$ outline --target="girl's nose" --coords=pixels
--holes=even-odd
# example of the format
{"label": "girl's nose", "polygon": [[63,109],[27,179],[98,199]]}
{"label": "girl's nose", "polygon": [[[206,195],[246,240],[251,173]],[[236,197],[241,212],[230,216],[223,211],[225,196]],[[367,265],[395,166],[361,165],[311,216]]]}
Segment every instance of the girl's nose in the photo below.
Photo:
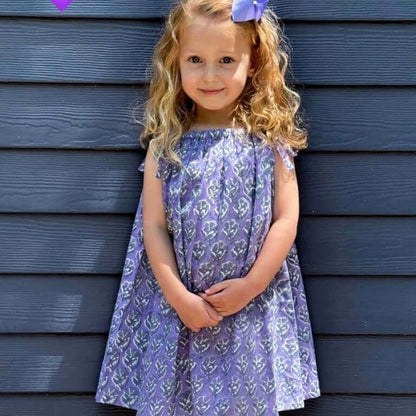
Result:
{"label": "girl's nose", "polygon": [[217,75],[215,67],[211,65],[206,65],[206,67],[204,73],[204,79],[206,80],[210,80],[215,79]]}

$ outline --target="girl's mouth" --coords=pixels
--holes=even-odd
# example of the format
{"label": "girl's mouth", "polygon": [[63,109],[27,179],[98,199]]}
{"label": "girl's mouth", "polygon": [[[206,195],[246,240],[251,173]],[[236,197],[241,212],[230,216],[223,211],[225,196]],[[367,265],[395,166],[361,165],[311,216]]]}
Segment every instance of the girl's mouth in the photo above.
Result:
{"label": "girl's mouth", "polygon": [[214,90],[200,90],[206,94],[210,95],[214,95],[219,93],[223,90],[225,89],[223,87],[222,89]]}

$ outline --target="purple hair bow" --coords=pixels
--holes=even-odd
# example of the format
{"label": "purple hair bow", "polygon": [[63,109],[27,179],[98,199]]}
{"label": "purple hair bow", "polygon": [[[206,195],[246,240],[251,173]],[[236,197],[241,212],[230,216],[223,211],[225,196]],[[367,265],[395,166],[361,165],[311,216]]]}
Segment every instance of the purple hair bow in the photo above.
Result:
{"label": "purple hair bow", "polygon": [[232,18],[234,22],[239,22],[246,21],[254,19],[259,20],[263,14],[269,0],[234,0],[232,6]]}

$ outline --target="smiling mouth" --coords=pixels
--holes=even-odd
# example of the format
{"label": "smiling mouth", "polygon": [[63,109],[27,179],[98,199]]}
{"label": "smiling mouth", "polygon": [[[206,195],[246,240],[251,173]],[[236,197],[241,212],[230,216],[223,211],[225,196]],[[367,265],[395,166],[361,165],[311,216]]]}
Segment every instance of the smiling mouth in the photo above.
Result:
{"label": "smiling mouth", "polygon": [[215,94],[220,92],[225,89],[223,87],[222,89],[212,90],[205,90],[201,89],[201,91],[207,94]]}

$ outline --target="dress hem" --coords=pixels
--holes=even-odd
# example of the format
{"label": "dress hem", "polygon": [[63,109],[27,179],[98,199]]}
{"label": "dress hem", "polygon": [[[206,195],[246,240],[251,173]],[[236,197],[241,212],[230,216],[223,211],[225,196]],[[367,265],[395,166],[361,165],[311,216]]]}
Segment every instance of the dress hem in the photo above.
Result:
{"label": "dress hem", "polygon": [[[308,400],[316,398],[321,397],[321,393],[320,391],[305,396],[304,398],[299,401],[294,402],[288,407],[282,408],[278,408],[277,411],[280,412],[294,410],[298,409],[305,408],[305,401]],[[95,402],[98,403],[116,406],[137,411],[139,411],[139,409],[134,407],[130,407],[120,402],[114,403],[100,399],[95,398]],[[278,413],[274,415],[274,416],[278,416]]]}

